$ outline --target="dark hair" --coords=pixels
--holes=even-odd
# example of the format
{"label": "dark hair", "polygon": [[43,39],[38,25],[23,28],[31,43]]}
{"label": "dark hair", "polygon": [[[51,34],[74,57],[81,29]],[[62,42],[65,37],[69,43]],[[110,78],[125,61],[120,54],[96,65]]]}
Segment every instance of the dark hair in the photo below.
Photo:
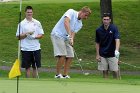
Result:
{"label": "dark hair", "polygon": [[104,13],[102,17],[103,19],[103,17],[107,17],[111,18],[111,17],[110,13]]}
{"label": "dark hair", "polygon": [[25,9],[25,13],[28,9],[32,9],[33,10],[32,6],[27,6]]}

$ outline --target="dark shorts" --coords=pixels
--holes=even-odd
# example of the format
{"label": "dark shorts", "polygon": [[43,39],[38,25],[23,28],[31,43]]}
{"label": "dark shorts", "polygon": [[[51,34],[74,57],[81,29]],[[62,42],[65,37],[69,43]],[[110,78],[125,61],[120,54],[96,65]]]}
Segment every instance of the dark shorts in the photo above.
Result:
{"label": "dark shorts", "polygon": [[[37,68],[41,67],[41,50],[36,50],[36,51],[21,51],[21,55],[22,55],[22,64],[21,65],[22,68],[26,68],[26,69],[32,67],[32,68],[36,68],[36,66],[37,66]],[[37,65],[35,66],[35,65]],[[36,64],[35,64],[36,63]]]}

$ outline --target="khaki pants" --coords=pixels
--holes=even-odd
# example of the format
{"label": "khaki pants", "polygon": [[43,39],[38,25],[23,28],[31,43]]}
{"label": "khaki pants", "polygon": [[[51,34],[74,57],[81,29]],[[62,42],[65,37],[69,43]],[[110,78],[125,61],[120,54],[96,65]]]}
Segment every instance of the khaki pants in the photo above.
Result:
{"label": "khaki pants", "polygon": [[60,37],[53,35],[51,35],[51,39],[53,44],[54,52],[54,56],[63,56],[70,57],[74,57],[73,47],[69,44],[69,42]]}
{"label": "khaki pants", "polygon": [[118,59],[116,57],[112,57],[108,58],[101,57],[101,62],[98,62],[98,70],[107,70],[114,71],[118,71]]}

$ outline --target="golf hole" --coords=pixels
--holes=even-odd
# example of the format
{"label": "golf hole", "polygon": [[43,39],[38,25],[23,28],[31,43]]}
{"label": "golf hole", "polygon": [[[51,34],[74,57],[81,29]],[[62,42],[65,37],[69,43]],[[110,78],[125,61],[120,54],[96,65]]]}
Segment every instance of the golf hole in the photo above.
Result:
{"label": "golf hole", "polygon": [[86,75],[89,75],[88,71],[87,73],[83,73]]}

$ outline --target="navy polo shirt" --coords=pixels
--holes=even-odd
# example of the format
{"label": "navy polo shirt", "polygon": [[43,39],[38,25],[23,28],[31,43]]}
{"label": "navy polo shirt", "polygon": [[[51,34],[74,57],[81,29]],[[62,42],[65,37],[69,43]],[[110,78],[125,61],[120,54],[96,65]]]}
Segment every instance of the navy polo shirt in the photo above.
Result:
{"label": "navy polo shirt", "polygon": [[110,24],[107,30],[103,27],[105,26],[103,25],[96,29],[96,37],[95,42],[98,43],[99,43],[99,52],[100,56],[105,57],[114,57],[115,56],[114,53],[116,46],[115,39],[119,39],[120,37],[118,30],[116,26],[112,24]]}

